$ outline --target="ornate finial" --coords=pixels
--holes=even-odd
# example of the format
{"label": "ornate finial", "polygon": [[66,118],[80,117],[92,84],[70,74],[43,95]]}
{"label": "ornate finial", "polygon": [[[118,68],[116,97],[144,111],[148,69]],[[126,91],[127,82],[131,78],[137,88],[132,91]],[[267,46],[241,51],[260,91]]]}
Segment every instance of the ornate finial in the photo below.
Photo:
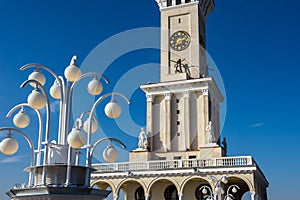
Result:
{"label": "ornate finial", "polygon": [[79,58],[75,55],[74,55],[71,60],[70,63],[70,65],[76,65],[75,61]]}

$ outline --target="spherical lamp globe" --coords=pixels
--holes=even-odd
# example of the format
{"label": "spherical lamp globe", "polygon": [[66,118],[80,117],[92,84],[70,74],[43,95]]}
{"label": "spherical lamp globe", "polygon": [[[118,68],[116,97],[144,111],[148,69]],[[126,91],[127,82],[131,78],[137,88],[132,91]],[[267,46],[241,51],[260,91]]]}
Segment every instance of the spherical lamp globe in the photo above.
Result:
{"label": "spherical lamp globe", "polygon": [[110,102],[106,105],[104,110],[106,115],[110,118],[116,118],[120,116],[121,112],[121,108],[119,104],[115,101],[112,101]]}
{"label": "spherical lamp globe", "polygon": [[110,144],[110,146],[109,144],[105,150],[104,150],[103,154],[103,158],[108,162],[115,162],[117,160],[118,156],[118,152],[112,144]]}
{"label": "spherical lamp globe", "polygon": [[90,81],[87,87],[88,91],[91,95],[95,95],[95,96],[100,94],[102,92],[103,88],[103,87],[100,81],[98,81],[95,77],[94,79]]}
{"label": "spherical lamp globe", "polygon": [[[46,81],[46,79],[42,72],[40,70],[36,69],[35,71],[31,73],[28,77],[28,80],[34,80],[38,81],[41,85],[44,85]],[[33,87],[35,87],[36,84],[31,82],[30,85]]]}
{"label": "spherical lamp globe", "polygon": [[0,150],[3,154],[7,155],[11,155],[15,154],[18,150],[19,146],[17,141],[13,138],[12,137],[8,137],[4,139],[3,139],[1,143],[0,144]]}
{"label": "spherical lamp globe", "polygon": [[44,108],[46,104],[47,101],[46,98],[39,90],[35,89],[36,90],[33,90],[31,94],[28,96],[27,101],[29,105],[33,108],[38,110]]}
{"label": "spherical lamp globe", "polygon": [[52,86],[51,85],[50,91],[50,95],[55,99],[61,99],[61,92],[60,87],[58,82],[57,84],[56,80]]}
{"label": "spherical lamp globe", "polygon": [[86,140],[85,136],[81,131],[80,129],[74,128],[73,128],[71,132],[69,134],[67,138],[68,143],[72,148],[77,149],[78,149],[84,146],[86,142]]}
{"label": "spherical lamp globe", "polygon": [[13,120],[14,125],[19,128],[26,128],[30,123],[30,118],[24,110],[19,111],[14,117]]}
{"label": "spherical lamp globe", "polygon": [[70,65],[65,69],[64,74],[67,80],[71,82],[76,82],[80,80],[82,74],[80,69],[76,64],[72,64]]}
{"label": "spherical lamp globe", "polygon": [[[97,119],[93,117],[92,120],[92,126],[91,133],[95,133],[97,130],[99,125]],[[88,119],[84,122],[83,127],[84,130],[87,134],[89,130],[88,131],[89,123],[89,119]]]}

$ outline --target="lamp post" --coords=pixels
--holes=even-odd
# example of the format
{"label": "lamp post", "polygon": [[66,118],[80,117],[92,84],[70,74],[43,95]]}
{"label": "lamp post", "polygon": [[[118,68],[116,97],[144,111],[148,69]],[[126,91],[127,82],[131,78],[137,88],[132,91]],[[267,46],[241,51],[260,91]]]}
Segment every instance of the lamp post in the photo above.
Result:
{"label": "lamp post", "polygon": [[213,200],[214,199],[213,194],[213,193],[210,187],[206,186],[201,186],[203,187],[199,187],[201,188],[199,189],[204,196],[204,199],[209,200]]}
{"label": "lamp post", "polygon": [[[222,194],[224,194],[225,193],[223,189],[222,184],[227,184],[229,180],[228,181],[228,177],[224,175],[220,178],[219,179],[214,176],[210,176],[209,178],[212,183],[213,181],[214,186],[214,190],[215,192],[213,197],[213,193],[210,187],[206,186],[203,186],[199,189],[204,196],[205,194],[204,198],[210,200],[222,200]],[[225,196],[224,195],[224,200],[234,200],[235,198],[233,194],[234,194],[240,189],[237,185],[230,185],[227,190],[227,192]],[[232,195],[231,192],[233,193]]]}
{"label": "lamp post", "polygon": [[226,195],[224,199],[225,200],[234,200],[235,199],[233,195],[229,193],[231,192],[235,194],[236,192],[237,194],[237,192],[240,188],[236,185],[232,185],[228,187]]}
{"label": "lamp post", "polygon": [[224,175],[220,178],[219,179],[214,176],[211,176],[209,177],[211,182],[214,184],[214,192],[215,190],[214,196],[214,200],[221,200],[222,195],[224,192],[223,187],[222,189],[222,184],[227,184],[228,182],[228,177]]}
{"label": "lamp post", "polygon": [[[111,192],[90,188],[91,158],[96,147],[101,143],[109,140],[109,144],[103,154],[105,159],[109,162],[113,162],[118,158],[118,153],[111,142],[117,142],[123,148],[127,148],[121,141],[115,138],[102,138],[93,144],[91,142],[91,134],[95,133],[99,124],[95,112],[98,104],[108,97],[112,97],[112,100],[105,106],[105,114],[110,118],[117,118],[121,113],[121,108],[114,98],[117,96],[121,97],[130,105],[130,101],[125,96],[119,93],[110,93],[100,96],[93,105],[90,111],[85,111],[80,117],[76,119],[74,127],[70,131],[72,101],[74,89],[80,79],[91,77],[93,78],[88,84],[87,89],[90,94],[95,96],[100,94],[103,88],[102,83],[98,80],[102,79],[109,85],[109,80],[104,76],[94,72],[82,74],[81,69],[76,65],[77,56],[73,56],[69,65],[64,72],[64,77],[58,75],[46,66],[39,64],[27,64],[20,68],[22,71],[30,68],[34,68],[34,72],[29,75],[28,80],[22,83],[20,87],[23,88],[29,84],[34,88],[27,99],[27,103],[18,104],[9,111],[6,117],[9,118],[16,110],[21,109],[13,118],[14,125],[19,128],[26,128],[29,124],[31,120],[25,111],[25,107],[30,107],[35,111],[38,117],[39,125],[39,131],[36,151],[30,138],[23,132],[15,128],[0,128],[0,131],[9,131],[8,135],[0,144],[0,151],[7,155],[13,155],[18,149],[18,143],[14,138],[12,132],[22,135],[28,141],[32,153],[30,166],[26,169],[29,173],[28,187],[15,188],[6,193],[13,199],[25,199],[29,196],[34,196],[34,199],[52,199],[50,195],[55,195],[55,199],[64,199],[67,197],[74,199],[103,199]],[[42,74],[42,71],[47,71],[56,79],[50,89],[50,95],[55,99],[60,99],[60,105],[57,136],[57,142],[50,142],[50,102],[48,95],[44,87],[47,78]],[[79,158],[79,152],[84,148],[86,152],[85,164],[80,167]],[[39,110],[43,108],[46,107],[46,120],[44,121]],[[81,132],[82,127],[86,131],[87,137],[87,141],[85,134]],[[87,119],[83,124],[83,118],[88,115]],[[45,133],[43,131],[45,125]],[[53,138],[53,130],[51,136]]]}

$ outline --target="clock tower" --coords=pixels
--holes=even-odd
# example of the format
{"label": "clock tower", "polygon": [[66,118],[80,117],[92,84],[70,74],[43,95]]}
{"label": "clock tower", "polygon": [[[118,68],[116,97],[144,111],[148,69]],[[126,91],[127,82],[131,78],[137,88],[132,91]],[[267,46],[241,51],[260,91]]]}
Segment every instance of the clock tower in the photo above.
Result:
{"label": "clock tower", "polygon": [[198,158],[220,157],[225,155],[225,151],[220,145],[220,103],[223,102],[223,97],[216,84],[213,78],[209,76],[206,61],[206,20],[209,14],[214,8],[214,4],[213,0],[157,0],[161,13],[161,51],[160,82],[155,84],[150,84],[142,85],[141,88],[146,94],[147,98],[147,125],[148,147],[149,151],[137,154],[131,153],[131,160],[164,160]]}
{"label": "clock tower", "polygon": [[142,128],[139,134],[138,148],[129,153],[129,162],[96,164],[92,166],[98,170],[92,174],[92,184],[101,189],[111,188],[114,200],[119,199],[120,191],[123,191],[125,200],[199,200],[212,199],[216,200],[229,199],[242,200],[245,196],[254,200],[267,200],[267,192],[268,182],[257,164],[251,156],[227,156],[227,147],[226,140],[220,141],[220,110],[223,97],[213,77],[209,75],[206,60],[206,20],[208,16],[214,9],[214,0],[156,0],[159,6],[161,14],[161,49],[160,82],[141,85],[141,89],[145,92],[147,108],[146,117],[146,129]]}
{"label": "clock tower", "polygon": [[206,20],[208,16],[214,9],[214,4],[213,0],[157,0],[159,6],[161,11],[161,82],[165,82],[177,80],[194,79],[208,76],[208,69],[206,65],[206,54],[205,50],[206,46]]}

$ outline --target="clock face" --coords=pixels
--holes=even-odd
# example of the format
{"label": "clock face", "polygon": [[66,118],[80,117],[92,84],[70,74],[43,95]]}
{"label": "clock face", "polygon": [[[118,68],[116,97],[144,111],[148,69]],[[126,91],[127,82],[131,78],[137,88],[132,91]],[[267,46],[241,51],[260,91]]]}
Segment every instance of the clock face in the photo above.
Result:
{"label": "clock face", "polygon": [[177,31],[171,36],[170,40],[170,44],[171,48],[177,51],[181,51],[186,49],[190,44],[190,36],[187,32],[183,31]]}

